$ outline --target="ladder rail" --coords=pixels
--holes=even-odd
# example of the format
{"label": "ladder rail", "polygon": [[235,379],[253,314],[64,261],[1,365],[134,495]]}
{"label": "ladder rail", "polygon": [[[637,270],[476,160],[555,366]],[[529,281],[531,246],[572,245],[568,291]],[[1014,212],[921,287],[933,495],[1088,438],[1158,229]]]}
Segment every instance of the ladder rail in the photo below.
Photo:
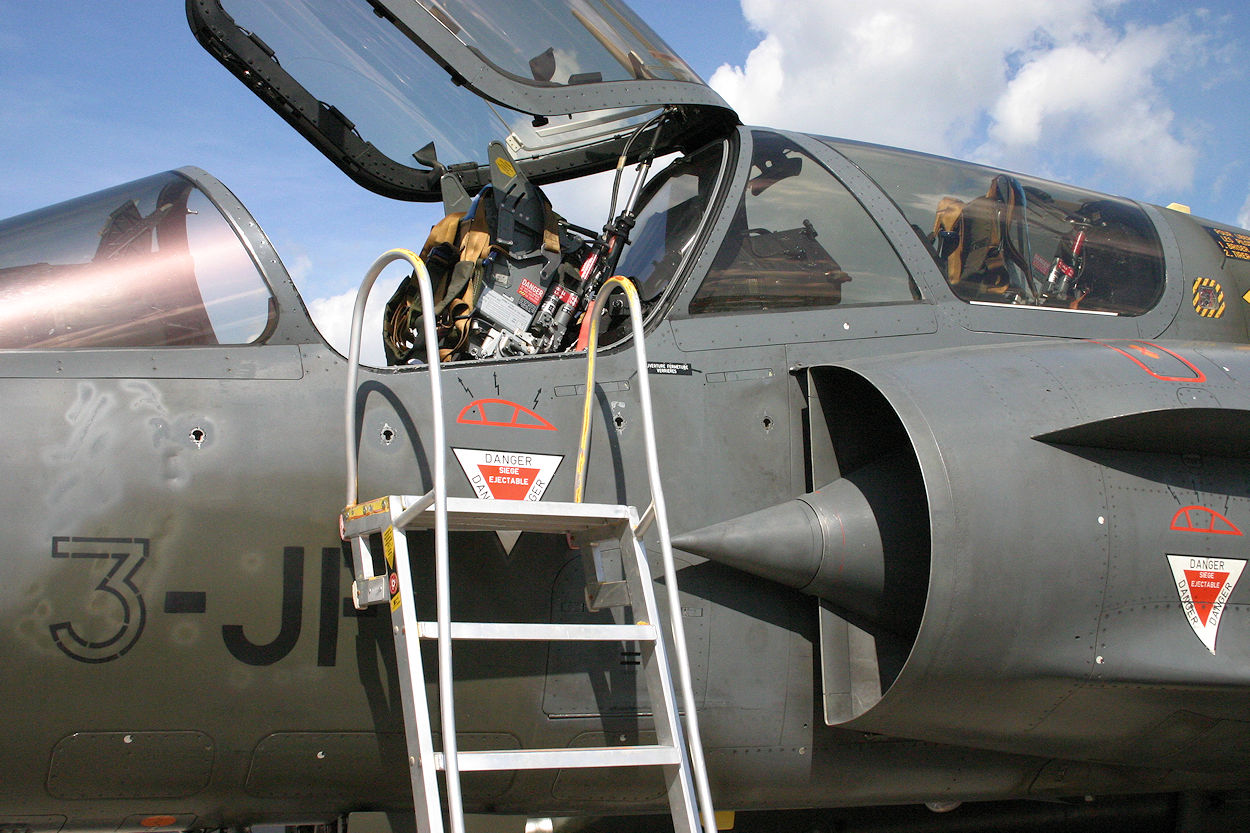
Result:
{"label": "ladder rail", "polygon": [[653,520],[659,537],[667,600],[682,702],[685,710],[687,745],[705,833],[716,833],[717,828],[703,752],[691,677],[666,508],[660,478],[640,303],[636,288],[628,278],[615,276],[604,282],[586,314],[590,322],[586,389],[575,479],[574,502],[581,503],[584,492],[598,341],[597,317],[601,302],[607,298],[615,286],[621,288],[629,301],[631,329],[635,348],[640,404],[643,419],[644,447],[652,503],[642,515],[648,520],[639,526],[636,534],[639,539]]}
{"label": "ladder rail", "polygon": [[[388,534],[403,536],[407,524],[433,507],[435,540],[435,588],[437,612],[438,684],[443,752],[437,766],[443,769],[448,820],[452,833],[465,833],[460,781],[460,754],[457,750],[451,649],[454,636],[450,613],[450,579],[446,477],[446,443],[438,344],[429,274],[419,256],[405,249],[393,249],[380,256],[368,271],[358,291],[351,324],[344,425],[347,463],[346,501],[349,509],[357,503],[359,486],[356,407],[362,327],[367,298],[378,275],[390,263],[404,259],[413,267],[422,303],[422,321],[430,382],[434,444],[433,489],[408,506],[390,502]],[[623,289],[629,301],[631,326],[635,343],[646,462],[652,501],[640,523],[631,508],[631,521],[620,544],[632,538],[645,586],[646,608],[653,611],[654,597],[640,541],[650,525],[657,527],[665,579],[670,623],[682,701],[686,714],[684,730],[671,696],[671,676],[658,635],[654,648],[661,663],[646,663],[665,702],[672,728],[659,733],[671,736],[678,764],[668,778],[675,825],[684,816],[679,829],[694,833],[701,818],[704,833],[717,833],[699,729],[666,511],[659,475],[657,450],[639,298],[631,281],[615,276],[604,284],[587,314],[593,323],[601,303],[615,286]],[[421,833],[441,833],[441,820],[437,811],[437,785],[428,769],[438,757],[418,738],[421,755],[409,759],[414,800],[425,803],[425,813],[417,812]],[[392,617],[401,604],[396,629],[396,646],[411,654],[407,639],[420,639],[422,626],[416,620],[407,549],[401,539],[393,542],[401,595],[392,598]],[[590,326],[586,393],[575,483],[575,502],[580,504],[584,490],[598,334],[596,326]],[[414,691],[425,691],[419,658],[408,664],[412,692],[404,700],[410,714],[418,705]],[[363,562],[373,559],[362,540],[355,538],[357,569],[363,578],[373,575]],[[680,796],[689,794],[691,780],[697,795],[697,809]],[[476,637],[500,638],[488,627]],[[549,639],[556,634],[537,631],[531,635]],[[418,734],[430,734],[418,722]],[[551,763],[560,760],[551,749]],[[540,755],[525,760],[548,760]]]}
{"label": "ladder rail", "polygon": [[392,501],[387,514],[391,524],[382,532],[382,543],[388,567],[393,566],[398,585],[398,595],[390,595],[391,618],[396,656],[397,678],[405,716],[404,730],[417,833],[444,833],[437,773],[440,768],[435,762],[439,753],[435,752],[425,693],[424,664],[421,657],[419,626],[416,617],[415,590],[411,575],[412,561],[404,529],[394,523],[399,509]]}
{"label": "ladder rail", "polygon": [[[438,648],[438,682],[448,815],[452,833],[465,833],[456,742],[451,648],[449,552],[447,527],[446,448],[438,337],[434,319],[429,313],[434,307],[430,277],[422,259],[411,250],[396,248],[383,253],[370,267],[360,285],[353,309],[349,346],[347,381],[345,399],[345,427],[347,474],[346,506],[353,506],[358,500],[359,477],[356,444],[356,404],[363,322],[368,296],[377,278],[385,267],[396,261],[405,260],[412,266],[417,279],[422,306],[422,320],[430,388],[434,440],[433,499],[435,518],[436,607],[439,631]],[[424,680],[414,680],[412,684],[424,686]],[[409,591],[409,606],[414,598]],[[415,639],[418,634],[412,633],[407,637]]]}

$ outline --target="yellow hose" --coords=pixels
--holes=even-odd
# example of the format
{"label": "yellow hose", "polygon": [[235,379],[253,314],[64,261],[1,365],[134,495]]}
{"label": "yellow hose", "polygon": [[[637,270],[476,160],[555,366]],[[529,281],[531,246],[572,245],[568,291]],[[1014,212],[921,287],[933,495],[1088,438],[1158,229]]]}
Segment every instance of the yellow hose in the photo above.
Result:
{"label": "yellow hose", "polygon": [[588,356],[585,397],[575,477],[574,502],[579,503],[583,501],[589,441],[591,413],[595,380],[596,354],[599,329],[597,319],[600,303],[610,295],[612,289],[618,287],[624,290],[632,307],[637,305],[639,301],[636,288],[630,279],[620,276],[614,276],[603,284],[586,314],[590,323],[587,351]]}

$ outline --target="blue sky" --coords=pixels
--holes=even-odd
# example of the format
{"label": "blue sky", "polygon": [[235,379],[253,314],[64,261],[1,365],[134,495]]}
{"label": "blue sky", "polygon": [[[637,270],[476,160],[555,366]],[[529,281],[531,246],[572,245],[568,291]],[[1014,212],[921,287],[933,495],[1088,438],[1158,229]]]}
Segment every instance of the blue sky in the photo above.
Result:
{"label": "blue sky", "polygon": [[[1235,0],[1208,3],[1096,0],[878,0],[870,5],[857,0],[638,0],[630,4],[736,108],[746,121],[891,144],[982,161],[1152,202],[1191,204],[1195,213],[1230,223],[1250,224],[1250,41],[1241,4]],[[395,245],[419,248],[435,213],[429,207],[385,200],[352,184],[194,43],[178,0],[0,0],[0,151],[6,174],[0,181],[0,218],[170,168],[197,164],[225,182],[258,217],[315,312],[329,314],[330,300],[349,294],[374,256]]]}

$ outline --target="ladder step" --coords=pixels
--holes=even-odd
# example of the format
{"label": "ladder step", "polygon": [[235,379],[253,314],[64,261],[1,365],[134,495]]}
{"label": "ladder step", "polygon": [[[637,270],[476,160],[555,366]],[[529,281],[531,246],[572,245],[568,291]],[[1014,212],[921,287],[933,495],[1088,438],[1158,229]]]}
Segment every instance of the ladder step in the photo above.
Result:
{"label": "ladder step", "polygon": [[587,609],[594,612],[607,608],[630,605],[632,600],[629,594],[628,583],[622,580],[614,580],[612,581],[598,581],[586,586],[584,592],[584,596]]}
{"label": "ladder step", "polygon": [[[621,625],[613,624],[571,624],[452,622],[450,626],[452,640],[548,641],[627,641],[654,642],[657,637],[656,628],[650,624]],[[419,637],[425,639],[437,639],[439,632],[438,622],[429,621],[418,622]]]}
{"label": "ladder step", "polygon": [[[608,537],[620,525],[630,523],[634,513],[631,507],[623,505],[511,500],[482,500],[475,498],[448,498],[448,528],[452,531],[481,531],[510,530],[568,534],[589,533],[591,538]],[[422,497],[393,495],[347,508],[342,517],[345,539],[380,531],[389,525],[389,508],[394,500],[406,507],[421,501]],[[413,518],[406,528],[416,530],[434,528],[433,507],[428,507]]]}
{"label": "ladder step", "polygon": [[[647,746],[628,746],[488,751],[458,751],[459,768],[461,772],[575,768],[596,768],[636,766],[676,765],[682,761],[680,751],[672,746],[651,745]],[[443,769],[445,760],[442,753],[435,753],[436,768]]]}
{"label": "ladder step", "polygon": [[[554,532],[576,532],[589,530],[613,523],[628,522],[633,512],[630,507],[621,505],[560,502],[550,501],[482,500],[475,498],[448,498],[449,529],[489,531],[502,528]],[[414,519],[413,528],[433,528],[433,510],[427,510]]]}

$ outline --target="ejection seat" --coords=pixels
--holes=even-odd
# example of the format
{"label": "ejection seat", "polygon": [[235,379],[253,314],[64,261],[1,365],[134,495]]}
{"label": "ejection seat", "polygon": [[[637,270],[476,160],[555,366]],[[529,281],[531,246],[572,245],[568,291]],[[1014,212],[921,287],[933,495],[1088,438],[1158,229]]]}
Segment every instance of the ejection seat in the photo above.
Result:
{"label": "ejection seat", "polygon": [[[960,298],[970,301],[1008,302],[1031,299],[1033,294],[1027,282],[1027,260],[1021,252],[1027,245],[1022,188],[1008,176],[1000,175],[993,178],[985,196],[977,197],[967,202],[948,196],[939,201],[931,238],[938,256],[945,264],[948,283]],[[1020,241],[1012,240],[1012,226],[1018,226]]]}

